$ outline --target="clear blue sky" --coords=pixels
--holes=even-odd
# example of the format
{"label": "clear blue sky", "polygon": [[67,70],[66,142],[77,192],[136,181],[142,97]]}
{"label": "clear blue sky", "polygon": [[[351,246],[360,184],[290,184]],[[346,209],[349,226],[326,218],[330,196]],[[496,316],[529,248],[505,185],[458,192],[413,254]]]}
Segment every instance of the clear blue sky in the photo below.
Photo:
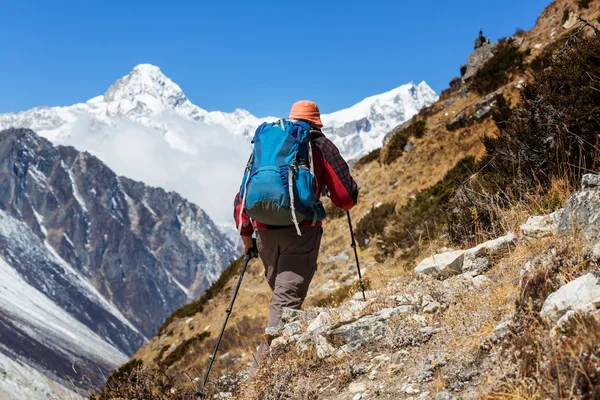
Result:
{"label": "clear blue sky", "polygon": [[318,101],[323,112],[330,112],[351,105],[367,96],[388,90],[407,82],[425,80],[439,93],[458,72],[460,64],[465,62],[480,27],[494,40],[514,33],[516,28],[530,29],[549,0],[440,0],[418,1],[395,0],[385,1],[321,0],[285,1],[277,0],[220,1],[84,0],[0,0],[0,113],[23,110],[36,106],[70,105],[103,93],[113,82],[139,63],[151,63],[159,66],[165,74],[179,84],[194,103],[208,110],[231,111],[239,106],[259,116],[285,114],[295,99],[308,98]]}

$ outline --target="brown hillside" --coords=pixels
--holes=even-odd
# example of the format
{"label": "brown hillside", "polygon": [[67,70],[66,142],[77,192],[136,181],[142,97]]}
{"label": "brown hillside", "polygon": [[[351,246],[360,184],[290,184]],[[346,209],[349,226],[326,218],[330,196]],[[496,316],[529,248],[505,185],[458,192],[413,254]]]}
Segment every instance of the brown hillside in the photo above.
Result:
{"label": "brown hillside", "polygon": [[[482,95],[474,90],[471,82],[446,90],[437,103],[420,113],[412,122],[425,121],[425,131],[421,138],[409,136],[410,148],[389,164],[382,162],[390,150],[393,139],[382,149],[380,159],[357,166],[353,173],[361,189],[359,204],[351,213],[356,227],[371,208],[381,203],[395,204],[397,210],[419,196],[419,192],[433,187],[467,156],[483,157],[485,150],[481,139],[486,135],[495,135],[499,131],[492,117],[495,95],[501,95],[513,106],[518,102],[523,82],[532,79],[531,62],[566,33],[580,28],[582,24],[576,24],[575,14],[591,22],[600,16],[600,0],[592,1],[589,8],[581,8],[575,0],[557,0],[545,8],[532,31],[517,34],[507,46],[515,46],[522,58],[522,65],[507,69],[507,82],[491,93]],[[169,375],[181,377],[183,385],[191,386],[194,379],[202,377],[237,278],[234,268],[221,281],[223,287],[216,287],[195,308],[191,306],[175,315],[154,338],[140,348],[133,358],[142,361],[144,366],[161,368]],[[440,252],[443,247],[452,245],[442,219],[432,215],[432,225],[416,223],[410,226],[409,238],[401,248],[395,248],[390,238],[398,221],[390,217],[385,231],[370,238],[367,246],[359,251],[360,260],[372,289],[384,289],[391,279],[405,286],[413,277],[413,271],[406,268],[414,265],[416,259]],[[212,376],[234,373],[245,370],[263,333],[266,322],[270,292],[264,279],[262,265],[255,260],[250,265],[232,315]],[[306,306],[334,306],[354,293],[356,276],[346,218],[329,219],[324,225],[325,232],[319,259],[319,268],[311,287]],[[520,246],[510,260],[504,262],[492,284],[476,299],[467,299],[465,309],[455,314],[451,332],[458,334],[480,301],[497,301],[499,305],[492,317],[481,315],[482,321],[472,342],[457,344],[459,355],[471,352],[475,342],[487,335],[507,310],[507,303],[514,301],[515,282],[502,273],[513,273],[526,252],[535,251],[535,247],[549,244]],[[418,214],[419,204],[412,204],[410,211]],[[465,118],[461,123],[451,124],[462,114]],[[515,217],[514,224],[521,224],[521,217]],[[400,134],[406,125],[395,130],[395,134]],[[492,106],[484,113],[487,104]],[[442,343],[435,341],[431,346]]]}

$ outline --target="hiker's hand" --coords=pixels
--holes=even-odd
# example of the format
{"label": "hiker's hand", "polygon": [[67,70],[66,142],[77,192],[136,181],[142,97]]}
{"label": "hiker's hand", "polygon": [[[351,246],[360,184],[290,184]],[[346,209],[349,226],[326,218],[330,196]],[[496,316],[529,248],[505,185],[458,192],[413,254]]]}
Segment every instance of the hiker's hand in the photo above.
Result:
{"label": "hiker's hand", "polygon": [[253,245],[253,241],[252,236],[241,236],[242,244],[242,254],[243,256],[247,255],[250,250],[252,249]]}

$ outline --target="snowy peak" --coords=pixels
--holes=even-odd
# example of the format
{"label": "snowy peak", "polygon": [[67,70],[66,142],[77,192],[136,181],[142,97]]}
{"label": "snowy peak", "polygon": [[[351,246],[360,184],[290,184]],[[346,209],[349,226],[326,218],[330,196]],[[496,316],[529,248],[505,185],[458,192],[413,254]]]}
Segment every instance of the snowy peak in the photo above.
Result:
{"label": "snowy peak", "polygon": [[182,90],[177,84],[163,74],[159,68],[150,64],[140,64],[135,67],[125,76],[116,81],[107,91],[104,95],[93,99],[89,103],[93,105],[101,102],[106,103],[107,116],[136,114],[157,115],[167,109],[173,109],[189,102]]}
{"label": "snowy peak", "polygon": [[323,115],[324,125],[332,127],[340,126],[352,121],[357,121],[363,118],[368,118],[374,121],[401,117],[410,112],[419,110],[424,106],[432,103],[437,100],[437,94],[430,88],[426,82],[421,82],[418,86],[411,82],[384,93],[368,97],[356,104],[348,108],[329,114]]}
{"label": "snowy peak", "polygon": [[385,135],[397,126],[408,120],[418,113],[421,109],[434,103],[438,99],[437,95],[426,82],[421,82],[418,86],[411,82],[384,93],[368,97],[353,106],[330,114],[322,115],[322,120],[325,126],[323,130],[334,142],[339,148],[341,153],[348,159],[356,159],[376,148],[381,147]]}

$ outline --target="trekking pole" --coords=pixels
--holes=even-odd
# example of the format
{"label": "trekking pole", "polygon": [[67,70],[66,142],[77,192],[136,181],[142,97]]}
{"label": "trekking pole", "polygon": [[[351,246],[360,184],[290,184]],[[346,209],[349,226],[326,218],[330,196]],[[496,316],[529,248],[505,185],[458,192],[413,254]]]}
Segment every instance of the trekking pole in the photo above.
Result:
{"label": "trekking pole", "polygon": [[226,317],[213,352],[211,356],[201,389],[195,394],[199,398],[204,398],[204,390],[208,380],[210,372],[212,367],[227,324],[230,316],[239,290],[247,267],[250,260],[258,257],[258,252],[255,239],[254,239],[252,248],[247,253],[244,258],[244,263],[235,289],[229,306],[226,310]]}
{"label": "trekking pole", "polygon": [[364,301],[366,301],[365,289],[363,283],[362,276],[359,263],[359,259],[358,257],[356,244],[351,220],[350,212],[348,210],[347,213],[347,217],[350,230],[351,238],[352,241],[351,246],[353,248],[356,260],[356,262],[358,273],[359,278],[360,288],[362,292]]}

